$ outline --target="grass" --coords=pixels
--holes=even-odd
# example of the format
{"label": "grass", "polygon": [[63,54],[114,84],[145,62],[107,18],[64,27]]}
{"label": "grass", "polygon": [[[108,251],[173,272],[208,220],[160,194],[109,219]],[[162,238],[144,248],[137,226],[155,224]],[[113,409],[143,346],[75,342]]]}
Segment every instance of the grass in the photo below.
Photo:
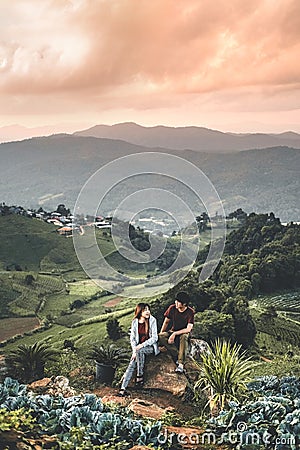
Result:
{"label": "grass", "polygon": [[280,378],[287,376],[293,376],[300,377],[300,358],[299,354],[291,356],[287,355],[278,355],[274,356],[271,360],[267,361],[262,361],[256,364],[255,368],[252,372],[252,377],[266,376],[270,376],[274,375]]}
{"label": "grass", "polygon": [[1,262],[5,265],[16,264],[20,265],[23,269],[32,270],[39,270],[40,262],[49,252],[52,248],[57,246],[57,238],[59,238],[55,233],[55,227],[42,221],[14,215],[0,217],[0,233],[2,237],[0,244],[0,248]]}
{"label": "grass", "polygon": [[[53,316],[60,316],[62,311],[67,311],[71,303],[78,299],[85,301],[100,291],[100,288],[91,280],[83,280],[75,282],[67,283],[67,288],[69,291],[69,293],[65,292],[62,294],[56,294],[47,296],[46,299],[45,304],[41,312],[42,316],[52,315]],[[105,302],[103,299],[101,303]]]}
{"label": "grass", "polygon": [[40,315],[44,317],[51,315],[52,316],[60,316],[61,312],[65,310],[66,311],[69,307],[71,302],[79,298],[78,297],[77,295],[73,295],[73,296],[66,293],[62,293],[64,294],[55,294],[46,296],[46,298],[45,303],[43,308],[40,312]]}
{"label": "grass", "polygon": [[[107,341],[106,323],[104,321],[88,324],[75,328],[68,328],[62,325],[54,324],[51,328],[29,336],[25,336],[13,342],[6,345],[0,350],[4,353],[8,353],[12,350],[17,348],[21,343],[29,345],[38,341],[41,342],[46,342],[51,346],[59,350],[62,349],[64,339],[72,340],[77,348],[80,354],[85,355],[92,343],[97,342],[103,343]],[[119,321],[126,333],[129,329],[132,318],[132,314],[128,313],[124,316],[119,318]],[[126,336],[119,345],[129,346],[129,338]]]}
{"label": "grass", "polygon": [[77,259],[74,249],[72,239],[67,239],[57,234],[55,226],[34,218],[29,218],[17,215],[0,216],[0,231],[1,235],[0,248],[0,266],[4,271],[7,267],[14,271],[16,265],[24,271],[44,272],[50,274],[60,274],[73,271],[76,277],[85,275]]}
{"label": "grass", "polygon": [[[264,309],[261,309],[251,304],[250,307],[251,314],[255,322],[256,326],[258,330],[272,335],[279,336],[283,339],[288,336],[289,332],[294,333],[300,337],[300,324],[298,321],[292,320],[286,317],[282,312],[275,317],[269,317],[265,315],[262,317],[262,313],[264,313]],[[283,331],[286,330],[286,333]]]}
{"label": "grass", "polygon": [[68,287],[70,291],[70,295],[71,295],[92,296],[101,290],[97,284],[92,280],[88,279],[80,281],[76,282],[70,283],[69,282]]}

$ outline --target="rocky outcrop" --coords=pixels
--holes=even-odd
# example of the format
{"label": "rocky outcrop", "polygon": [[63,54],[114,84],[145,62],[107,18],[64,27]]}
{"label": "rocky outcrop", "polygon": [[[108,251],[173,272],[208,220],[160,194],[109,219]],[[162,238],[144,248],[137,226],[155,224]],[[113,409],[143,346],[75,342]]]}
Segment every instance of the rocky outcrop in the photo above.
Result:
{"label": "rocky outcrop", "polygon": [[76,395],[76,391],[71,387],[69,385],[69,381],[66,377],[60,376],[55,377],[57,378],[45,378],[34,382],[28,385],[28,390],[32,391],[39,394],[47,394],[55,396],[62,395],[65,397],[70,397]]}
{"label": "rocky outcrop", "polygon": [[162,352],[157,356],[151,356],[147,359],[145,371],[145,379],[144,388],[149,389],[158,389],[167,391],[179,397],[183,396],[186,392],[190,380],[195,380],[197,377],[197,369],[194,363],[189,359],[185,367],[186,371],[184,374],[179,374],[174,371],[176,367],[170,355],[166,352]]}

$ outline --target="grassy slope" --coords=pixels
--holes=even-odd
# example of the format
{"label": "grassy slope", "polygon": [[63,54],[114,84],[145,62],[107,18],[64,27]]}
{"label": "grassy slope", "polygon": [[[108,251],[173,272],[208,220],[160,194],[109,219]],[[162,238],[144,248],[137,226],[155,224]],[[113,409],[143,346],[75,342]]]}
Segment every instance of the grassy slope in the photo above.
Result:
{"label": "grassy slope", "polygon": [[9,264],[18,264],[24,270],[41,271],[59,271],[63,272],[70,269],[75,270],[81,270],[74,251],[72,239],[66,239],[58,235],[56,232],[57,227],[40,220],[14,215],[0,217],[0,232],[1,236],[0,245],[0,263],[4,269]]}

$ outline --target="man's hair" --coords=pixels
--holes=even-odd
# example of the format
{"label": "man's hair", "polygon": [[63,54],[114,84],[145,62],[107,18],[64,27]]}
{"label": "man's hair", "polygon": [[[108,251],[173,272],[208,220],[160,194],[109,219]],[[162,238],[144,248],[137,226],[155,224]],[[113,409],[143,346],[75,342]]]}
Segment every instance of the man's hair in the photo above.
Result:
{"label": "man's hair", "polygon": [[184,291],[179,291],[176,295],[175,297],[176,299],[177,300],[183,304],[185,304],[187,307],[190,301],[190,298],[188,294]]}

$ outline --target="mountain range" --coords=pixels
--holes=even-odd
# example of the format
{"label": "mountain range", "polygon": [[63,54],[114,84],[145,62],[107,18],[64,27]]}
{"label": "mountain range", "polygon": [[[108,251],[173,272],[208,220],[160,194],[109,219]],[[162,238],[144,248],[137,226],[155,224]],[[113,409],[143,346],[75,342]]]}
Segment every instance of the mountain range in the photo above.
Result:
{"label": "mountain range", "polygon": [[[105,164],[115,159],[129,154],[153,151],[163,151],[189,160],[202,170],[209,178],[216,188],[223,202],[225,210],[228,213],[240,207],[249,212],[273,212],[284,221],[299,221],[299,184],[300,150],[295,148],[279,147],[222,153],[207,152],[191,150],[181,150],[143,147],[120,140],[70,135],[55,135],[48,137],[34,138],[17,142],[4,143],[0,145],[0,165],[1,169],[0,186],[0,201],[9,204],[19,204],[26,207],[34,207],[43,206],[47,211],[62,202],[72,209],[80,190],[89,177]],[[113,209],[118,203],[121,188],[114,196],[107,208]]]}
{"label": "mountain range", "polygon": [[[202,127],[193,126],[179,127],[156,126],[150,127],[142,126],[131,122],[112,125],[98,125],[73,133],[78,136],[84,136],[113,139],[124,140],[130,143],[147,147],[160,147],[175,150],[181,150],[188,149],[198,151],[223,153],[258,148],[263,148],[279,146],[286,146],[296,148],[300,148],[300,134],[290,131],[278,134],[270,133],[239,133],[223,132]],[[42,126],[33,128],[29,128],[15,124],[15,125],[0,127],[0,142],[18,141],[32,137],[38,137],[51,135],[63,132],[70,133],[72,126],[68,125]]]}
{"label": "mountain range", "polygon": [[120,123],[113,125],[97,125],[91,128],[73,133],[78,136],[89,136],[101,138],[118,139],[124,140],[131,143],[148,147],[159,147],[176,150],[183,150],[187,149],[205,152],[215,152],[219,153],[271,147],[280,146],[286,146],[300,149],[300,135],[293,132],[287,132],[279,134],[251,133],[243,133],[239,134],[219,131],[206,128],[193,126],[183,127],[169,127],[163,126],[147,127],[141,126],[135,123]]}

